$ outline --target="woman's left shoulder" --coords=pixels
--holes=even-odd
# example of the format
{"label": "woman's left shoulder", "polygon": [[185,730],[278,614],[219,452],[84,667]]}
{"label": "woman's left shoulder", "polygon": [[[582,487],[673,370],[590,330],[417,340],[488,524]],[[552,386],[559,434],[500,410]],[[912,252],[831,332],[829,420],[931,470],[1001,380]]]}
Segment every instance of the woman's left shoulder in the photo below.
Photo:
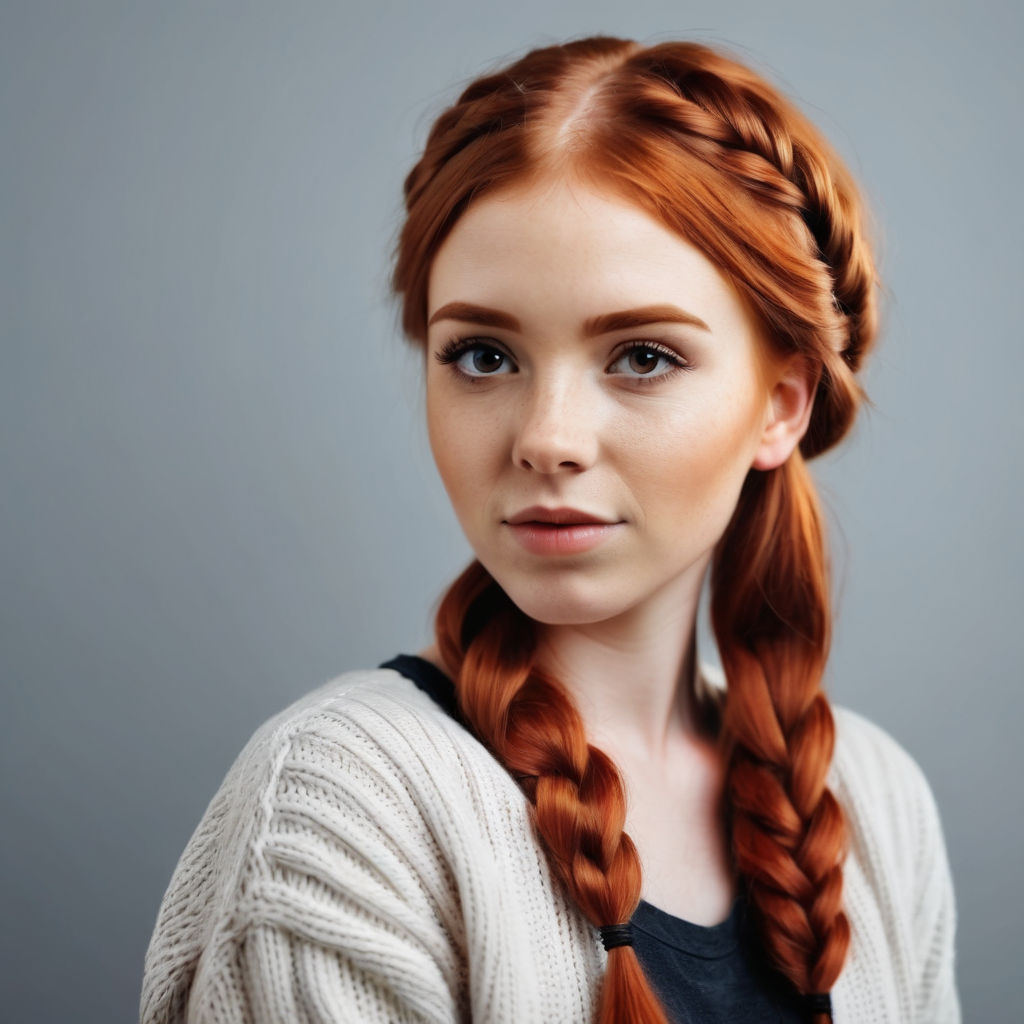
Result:
{"label": "woman's left shoulder", "polygon": [[879,725],[862,714],[847,707],[833,705],[833,713],[836,729],[836,744],[834,760],[836,767],[845,771],[874,766],[879,773],[895,771],[919,783],[924,781],[922,770],[915,759],[895,737]]}
{"label": "woman's left shoulder", "polygon": [[915,758],[888,732],[862,715],[847,708],[835,708],[834,715],[836,726],[836,740],[829,782],[846,815],[852,857],[861,861],[866,868],[884,871],[889,878],[907,886],[917,885],[936,854],[944,857],[944,843],[938,807],[924,772]]}
{"label": "woman's left shoulder", "polygon": [[[956,916],[952,882],[938,808],[925,774],[913,756],[885,730],[852,710],[835,708],[836,740],[828,784],[844,811],[849,852],[844,866],[844,902],[852,933],[848,963],[835,990],[836,1020],[885,1020],[956,1024],[961,1016],[956,989],[954,945]],[[869,1015],[863,1008],[868,1002],[873,1008]]]}
{"label": "woman's left shoulder", "polygon": [[886,730],[855,711],[839,706],[834,711],[836,739],[829,783],[849,815],[868,821],[875,821],[908,840],[914,837],[926,838],[938,828],[938,813],[933,794],[922,768],[912,755]]}

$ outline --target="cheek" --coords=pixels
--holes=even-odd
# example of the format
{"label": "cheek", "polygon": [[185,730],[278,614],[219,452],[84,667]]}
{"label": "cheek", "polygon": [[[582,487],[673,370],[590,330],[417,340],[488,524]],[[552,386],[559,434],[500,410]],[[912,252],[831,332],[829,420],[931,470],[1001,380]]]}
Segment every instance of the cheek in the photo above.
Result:
{"label": "cheek", "polygon": [[476,403],[480,409],[452,400],[441,388],[427,394],[427,428],[432,453],[442,480],[460,520],[473,512],[473,507],[487,491],[489,481],[493,476],[496,441],[494,437],[494,422],[488,423],[487,411],[484,403]]}
{"label": "cheek", "polygon": [[435,463],[446,489],[452,494],[453,487],[457,487],[459,467],[464,463],[460,449],[461,435],[450,412],[446,414],[442,401],[436,398],[432,399],[428,391],[427,410],[427,425],[429,442]]}
{"label": "cheek", "polygon": [[742,409],[717,401],[692,406],[674,416],[652,435],[644,463],[645,486],[652,499],[650,512],[655,515],[655,508],[666,516],[686,516],[688,527],[719,534],[725,528],[738,499],[740,489],[751,466],[759,437],[759,421],[748,406]]}

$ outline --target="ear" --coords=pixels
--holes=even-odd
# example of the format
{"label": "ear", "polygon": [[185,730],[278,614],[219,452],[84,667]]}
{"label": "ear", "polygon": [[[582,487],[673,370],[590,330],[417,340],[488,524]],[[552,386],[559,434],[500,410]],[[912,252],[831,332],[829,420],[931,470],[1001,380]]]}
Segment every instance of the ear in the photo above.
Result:
{"label": "ear", "polygon": [[752,463],[753,469],[768,470],[776,468],[788,459],[808,428],[821,370],[802,357],[793,357],[776,372],[775,383],[771,391],[769,416]]}

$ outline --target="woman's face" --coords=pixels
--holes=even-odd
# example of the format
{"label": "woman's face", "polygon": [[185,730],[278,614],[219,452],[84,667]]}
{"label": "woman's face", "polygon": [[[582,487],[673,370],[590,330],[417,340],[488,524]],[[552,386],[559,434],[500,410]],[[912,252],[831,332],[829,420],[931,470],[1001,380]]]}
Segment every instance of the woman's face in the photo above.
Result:
{"label": "woman's face", "polygon": [[675,607],[695,598],[713,547],[729,522],[747,471],[765,456],[765,434],[773,415],[773,367],[756,335],[756,325],[731,285],[699,251],[636,207],[585,186],[560,181],[483,198],[470,206],[439,250],[429,278],[426,387],[429,435],[437,465],[463,530],[481,562],[524,613],[548,624],[582,624]]}

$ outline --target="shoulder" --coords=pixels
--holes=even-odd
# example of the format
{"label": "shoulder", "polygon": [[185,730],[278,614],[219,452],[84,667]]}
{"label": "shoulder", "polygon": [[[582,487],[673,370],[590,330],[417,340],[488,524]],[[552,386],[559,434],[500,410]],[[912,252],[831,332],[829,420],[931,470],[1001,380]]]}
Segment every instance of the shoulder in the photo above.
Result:
{"label": "shoulder", "polygon": [[216,797],[242,815],[249,835],[233,843],[239,850],[255,851],[264,859],[271,854],[275,841],[283,837],[293,857],[300,848],[311,848],[326,841],[366,847],[424,841],[428,832],[441,842],[454,831],[471,827],[480,792],[495,789],[518,795],[518,788],[481,744],[411,681],[390,668],[347,672],[306,695],[263,724],[239,755]]}
{"label": "shoulder", "polygon": [[349,730],[364,731],[386,745],[396,744],[401,748],[401,739],[408,732],[447,733],[446,723],[450,720],[431,698],[418,689],[413,682],[392,669],[377,668],[347,672],[305,695],[264,723],[255,733],[240,756],[261,756],[291,746],[299,735],[332,736]]}
{"label": "shoulder", "polygon": [[[477,740],[410,680],[389,668],[347,672],[304,696],[263,724],[244,747],[224,782],[221,793],[272,810],[274,799],[297,786],[307,807],[315,809],[333,790],[396,789],[419,799],[423,812],[430,811],[429,795],[455,797],[451,782],[490,777],[512,784],[503,771]],[[316,776],[317,785],[301,785],[301,779]]]}
{"label": "shoulder", "polygon": [[[310,692],[262,724],[237,756],[200,824],[219,827],[221,844],[232,841],[237,847],[268,826],[286,804],[294,817],[299,807],[314,813],[336,814],[343,792],[358,793],[388,789],[419,796],[423,811],[429,811],[428,790],[436,790],[433,779],[491,771],[497,766],[480,744],[408,679],[389,668],[347,672]],[[240,819],[233,828],[229,820],[239,815]]]}
{"label": "shoulder", "polygon": [[863,829],[874,831],[884,829],[907,854],[919,853],[922,843],[933,841],[938,827],[938,813],[930,787],[920,766],[907,750],[886,731],[857,712],[842,707],[834,709],[836,740],[830,781],[848,816]]}
{"label": "shoulder", "polygon": [[912,788],[926,786],[921,768],[907,750],[887,731],[861,714],[845,707],[838,706],[833,708],[836,731],[836,742],[832,768],[839,780],[852,785],[884,786],[886,779]]}
{"label": "shoulder", "polygon": [[519,789],[493,756],[472,735],[407,678],[389,668],[347,673],[302,699],[266,724],[251,741],[261,770],[266,776],[265,802],[280,815],[285,807],[290,817],[328,815],[356,841],[403,841],[411,830],[432,832],[436,841],[445,844],[452,834],[477,827],[481,807],[523,799]]}
{"label": "shoulder", "polygon": [[877,888],[883,885],[899,887],[912,899],[929,869],[929,864],[944,848],[939,814],[933,794],[923,771],[911,754],[886,731],[860,714],[845,708],[836,708],[836,744],[829,782],[846,815],[849,833],[850,855]]}
{"label": "shoulder", "polygon": [[468,1019],[470,1015],[494,1022],[589,1019],[600,976],[602,955],[589,920],[565,898],[533,833],[528,802],[508,773],[473,736],[407,679],[390,669],[347,673],[299,700],[259,728],[233,765],[184,852],[165,895],[146,957],[141,1019],[146,1024],[199,1020],[249,1019],[250,1005],[263,1020],[293,1020],[330,1006],[333,1018],[371,1021]]}
{"label": "shoulder", "polygon": [[347,673],[314,690],[263,724],[239,754],[182,854],[163,900],[147,956],[143,1004],[154,1010],[143,1019],[164,1019],[154,1009],[216,986],[250,929],[275,929],[323,952],[364,947],[369,940],[396,956],[412,947],[443,976],[445,989],[455,985],[459,969],[450,937],[461,929],[453,863],[467,847],[478,851],[483,846],[480,807],[504,806],[522,797],[512,780],[473,737],[406,678],[387,668]]}
{"label": "shoulder", "polygon": [[952,884],[938,808],[923,771],[914,758],[886,731],[852,710],[836,708],[836,742],[829,783],[845,814],[849,855],[844,866],[844,902],[852,930],[849,960],[836,990],[838,1019],[867,1019],[861,1005],[866,999],[887,1007],[879,1019],[952,1022],[959,1019],[953,967],[955,912]]}

